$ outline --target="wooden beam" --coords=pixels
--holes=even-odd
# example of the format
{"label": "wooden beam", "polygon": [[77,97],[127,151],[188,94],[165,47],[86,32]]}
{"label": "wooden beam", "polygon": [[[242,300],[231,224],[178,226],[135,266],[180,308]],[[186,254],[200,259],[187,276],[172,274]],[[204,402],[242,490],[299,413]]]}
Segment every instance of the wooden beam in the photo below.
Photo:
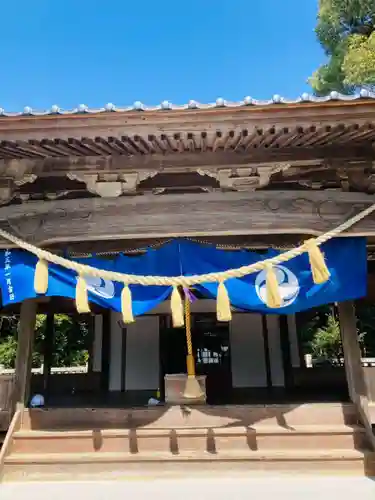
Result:
{"label": "wooden beam", "polygon": [[15,409],[17,404],[26,405],[28,401],[31,375],[31,363],[34,339],[34,335],[37,309],[37,302],[34,300],[27,300],[21,304],[20,318],[18,330],[18,339],[16,361],[15,377],[13,399],[13,405]]}
{"label": "wooden beam", "polygon": [[[40,246],[69,242],[131,239],[166,238],[188,236],[193,236],[280,235],[290,234],[299,235],[317,235],[334,228],[374,203],[373,196],[357,193],[344,193],[332,191],[258,191],[254,192],[219,192],[198,194],[122,197],[115,199],[100,198],[30,202],[24,205],[0,207],[0,228]],[[345,235],[375,236],[375,213],[352,227]],[[9,243],[3,240],[0,243],[1,248],[11,247]]]}
{"label": "wooden beam", "polygon": [[[158,239],[150,239],[104,240],[95,242],[91,241],[81,242],[71,242],[64,244],[64,253],[69,256],[75,258],[87,257],[89,255],[96,254],[102,257],[108,256],[110,258],[117,253],[122,253],[134,255],[144,253],[146,249],[151,246],[156,248],[170,241],[170,238]],[[294,247],[305,240],[304,235],[274,235],[247,236],[231,236],[211,237],[207,236],[200,238],[196,238],[192,237],[191,240],[198,243],[205,243],[214,245],[220,248],[224,246],[229,250],[234,250],[240,248],[250,250],[262,250],[272,247],[278,249],[286,249]],[[61,252],[61,245],[50,246],[52,251],[56,252]]]}
{"label": "wooden beam", "polygon": [[264,166],[280,162],[296,163],[300,162],[305,163],[308,168],[310,161],[319,164],[326,160],[342,161],[345,165],[351,168],[350,162],[354,162],[354,168],[357,162],[373,159],[375,155],[371,144],[364,144],[348,146],[344,144],[339,146],[309,147],[288,147],[280,149],[254,149],[246,152],[230,151],[185,152],[165,154],[158,153],[146,155],[78,156],[58,157],[4,160],[0,160],[0,176],[19,180],[31,175],[37,175],[38,177],[65,176],[71,171],[77,174],[116,173],[141,170],[168,172],[178,172],[195,171],[199,168],[204,170],[216,167],[239,167],[254,164],[258,166]]}

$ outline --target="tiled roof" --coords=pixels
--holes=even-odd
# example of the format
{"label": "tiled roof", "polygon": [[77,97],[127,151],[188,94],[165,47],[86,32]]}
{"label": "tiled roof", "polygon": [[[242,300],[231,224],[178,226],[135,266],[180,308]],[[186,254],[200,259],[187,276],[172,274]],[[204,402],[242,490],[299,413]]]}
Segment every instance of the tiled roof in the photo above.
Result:
{"label": "tiled roof", "polygon": [[226,107],[231,108],[235,108],[247,106],[267,106],[284,104],[323,103],[331,101],[352,101],[364,99],[371,99],[375,100],[375,93],[364,89],[357,94],[348,96],[332,91],[328,96],[322,97],[317,97],[304,92],[300,97],[294,100],[287,99],[277,94],[268,100],[257,100],[250,97],[246,97],[241,101],[235,102],[227,101],[222,98],[218,98],[214,103],[208,104],[202,104],[196,101],[192,100],[183,105],[175,105],[168,101],[163,101],[159,106],[147,106],[137,100],[132,106],[124,107],[119,107],[112,103],[107,104],[101,108],[89,108],[83,104],[72,110],[63,110],[57,105],[53,105],[49,110],[41,111],[34,110],[27,105],[22,112],[7,112],[0,107],[0,116],[11,117],[26,116],[65,115],[104,113],[115,112],[144,111],[171,110],[206,109],[221,108]]}

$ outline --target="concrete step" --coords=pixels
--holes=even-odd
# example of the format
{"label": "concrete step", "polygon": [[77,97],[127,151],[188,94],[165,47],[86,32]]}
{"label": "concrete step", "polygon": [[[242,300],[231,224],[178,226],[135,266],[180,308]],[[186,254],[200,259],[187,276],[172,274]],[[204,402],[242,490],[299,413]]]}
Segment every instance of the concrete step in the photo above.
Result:
{"label": "concrete step", "polygon": [[291,427],[301,424],[308,425],[315,425],[323,422],[327,425],[349,425],[357,423],[355,408],[351,403],[326,403],[314,404],[253,405],[207,406],[169,406],[165,405],[149,408],[118,409],[98,408],[79,408],[33,409],[25,410],[22,425],[23,429],[40,430],[70,430],[100,428],[150,428],[175,429],[191,427],[196,428],[213,428],[233,426],[251,427],[255,425],[265,425]]}
{"label": "concrete step", "polygon": [[177,454],[189,451],[206,452],[216,452],[258,450],[295,450],[302,449],[306,450],[323,449],[362,449],[366,447],[366,437],[364,428],[360,426],[334,426],[318,425],[287,427],[258,425],[251,428],[237,427],[220,428],[151,429],[139,429],[135,430],[115,429],[76,431],[19,431],[14,434],[12,448],[12,455],[21,454],[88,453],[92,452],[111,453],[130,453],[157,452]]}
{"label": "concrete step", "polygon": [[251,472],[267,472],[335,474],[340,473],[371,476],[375,474],[375,453],[352,450],[268,450],[264,452],[259,451],[211,453],[197,451],[175,455],[168,453],[96,453],[70,454],[66,453],[46,454],[12,454],[6,458],[3,474],[3,481],[47,481],[80,480],[127,479],[137,477],[165,477],[184,474],[193,475],[213,472],[218,473],[230,471],[234,473],[242,471]]}

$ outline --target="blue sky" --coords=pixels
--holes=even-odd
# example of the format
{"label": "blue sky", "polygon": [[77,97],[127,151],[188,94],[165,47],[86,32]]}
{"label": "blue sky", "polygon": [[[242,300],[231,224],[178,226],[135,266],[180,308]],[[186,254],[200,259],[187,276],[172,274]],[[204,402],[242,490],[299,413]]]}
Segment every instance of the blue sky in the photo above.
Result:
{"label": "blue sky", "polygon": [[129,105],[138,100],[151,105],[166,100],[179,104],[194,99],[201,102],[213,102],[218,96],[230,100],[239,100],[247,95],[261,99],[277,94],[293,98],[310,89],[305,80],[324,59],[314,33],[318,0],[190,0],[186,2],[140,0],[136,1],[124,0],[14,0],[10,2],[3,1],[1,9],[0,52],[1,57],[0,106],[9,111],[22,110],[26,105],[43,110],[54,104],[66,109],[82,104],[94,107],[110,102],[120,105]]}

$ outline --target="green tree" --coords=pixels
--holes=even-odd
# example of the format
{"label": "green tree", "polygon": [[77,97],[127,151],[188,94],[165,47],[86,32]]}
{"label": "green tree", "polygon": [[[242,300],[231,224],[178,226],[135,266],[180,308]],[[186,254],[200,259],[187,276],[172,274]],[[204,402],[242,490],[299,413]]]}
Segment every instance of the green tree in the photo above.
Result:
{"label": "green tree", "polygon": [[311,348],[310,344],[317,330],[326,326],[327,322],[327,318],[332,312],[332,305],[325,305],[302,312],[297,315],[297,326],[299,333],[303,354],[311,354]]}
{"label": "green tree", "polygon": [[[77,321],[76,319],[64,314],[55,314],[55,334],[53,360],[53,366],[78,366],[87,363],[89,344],[89,334],[87,322],[79,317]],[[45,331],[45,328],[43,328],[43,335]]]}
{"label": "green tree", "polygon": [[[333,312],[330,312],[326,317],[326,324],[316,329],[313,335],[312,340],[308,343],[312,354],[314,358],[320,361],[328,361],[333,363],[339,365],[344,356],[341,337],[340,326],[339,321]],[[367,332],[359,332],[357,329],[358,339],[363,353],[364,349],[364,340]]]}
{"label": "green tree", "polygon": [[334,363],[339,364],[343,356],[343,353],[339,322],[332,313],[327,316],[327,324],[324,326],[317,329],[314,334],[312,339],[309,344],[313,357],[319,360],[333,361]]}
{"label": "green tree", "polygon": [[16,356],[17,342],[14,336],[10,335],[0,340],[0,365],[7,369],[12,367],[13,369]]}
{"label": "green tree", "polygon": [[[76,318],[65,314],[56,314],[54,325],[54,341],[53,358],[52,362],[53,366],[78,366],[86,363],[88,359],[89,339],[89,331],[86,319],[79,317],[76,321]],[[7,316],[0,319],[0,363],[7,368],[14,368],[17,346],[17,340],[18,316]],[[37,315],[35,333],[35,339],[33,355],[33,367],[39,367],[43,361],[44,342],[46,331],[46,315]]]}
{"label": "green tree", "polygon": [[324,95],[333,90],[349,94],[359,87],[373,89],[375,85],[375,0],[320,0],[316,33],[319,41],[326,54],[327,62],[318,68],[309,80],[315,92],[319,95]]}

